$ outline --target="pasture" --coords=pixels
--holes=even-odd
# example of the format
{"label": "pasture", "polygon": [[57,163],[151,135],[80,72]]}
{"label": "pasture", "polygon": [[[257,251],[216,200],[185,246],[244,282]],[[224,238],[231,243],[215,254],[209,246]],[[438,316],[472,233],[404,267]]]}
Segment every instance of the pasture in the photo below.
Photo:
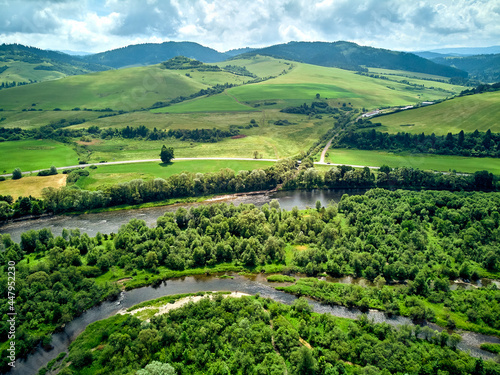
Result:
{"label": "pasture", "polygon": [[18,141],[0,142],[0,155],[3,155],[0,159],[0,174],[11,173],[14,169],[19,167],[23,172],[41,169],[48,169],[53,165],[57,167],[74,165],[78,164],[78,158],[76,152],[68,145],[51,140],[22,140]]}
{"label": "pasture", "polygon": [[500,132],[500,91],[473,95],[455,98],[438,104],[400,112],[389,115],[377,117],[374,121],[382,123],[383,126],[377,130],[393,133],[401,132],[418,133],[445,135],[449,132],[456,134],[463,130],[466,132],[474,132],[476,129],[483,132],[489,129],[493,132]]}
{"label": "pasture", "polygon": [[457,156],[401,153],[397,154],[382,151],[360,150],[336,149],[329,149],[329,155],[324,161],[339,164],[343,164],[379,167],[383,165],[387,165],[391,167],[406,167],[417,168],[423,170],[429,170],[442,171],[446,172],[456,170],[457,172],[470,173],[482,170],[487,170],[492,173],[496,174],[500,174],[500,158],[478,158]]}
{"label": "pasture", "polygon": [[204,112],[223,112],[256,111],[256,109],[237,102],[234,97],[229,96],[226,92],[220,94],[199,98],[173,105],[152,110],[153,113],[181,113]]}
{"label": "pasture", "polygon": [[229,168],[236,172],[243,170],[263,169],[274,164],[274,162],[256,160],[252,161],[218,160],[187,160],[185,161],[177,161],[167,164],[152,162],[139,163],[116,165],[99,165],[97,169],[89,169],[90,175],[86,177],[81,177],[76,184],[83,189],[94,190],[102,186],[114,184],[129,181],[135,179],[143,179],[148,180],[156,178],[162,178],[166,179],[172,175],[184,172],[197,173],[203,173],[216,172],[224,168]]}

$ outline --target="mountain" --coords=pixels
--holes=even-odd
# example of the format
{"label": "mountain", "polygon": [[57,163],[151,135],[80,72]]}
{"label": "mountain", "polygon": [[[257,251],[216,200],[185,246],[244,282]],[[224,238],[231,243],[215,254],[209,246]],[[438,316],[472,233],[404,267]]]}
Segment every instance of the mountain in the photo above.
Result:
{"label": "mountain", "polygon": [[439,54],[464,56],[473,55],[492,54],[496,54],[500,53],[500,46],[492,46],[488,47],[473,47],[451,48],[445,48],[430,50],[429,52],[439,53]]}
{"label": "mountain", "polygon": [[58,51],[72,56],[82,56],[91,55],[94,53],[82,51],[63,50],[62,50]]}
{"label": "mountain", "polygon": [[369,47],[360,46],[355,43],[340,41],[335,43],[321,42],[290,42],[285,44],[281,44],[255,50],[249,53],[244,54],[243,56],[259,55],[265,55],[317,65],[329,67],[335,67],[353,70],[363,70],[363,66],[369,67],[411,71],[449,77],[467,77],[467,73],[452,67],[440,65],[411,53],[393,51]]}
{"label": "mountain", "polygon": [[158,64],[159,63],[170,59],[177,56],[183,56],[201,61],[207,63],[211,63],[223,61],[230,57],[230,56],[199,44],[191,42],[174,42],[170,41],[159,44],[149,43],[128,46],[104,52],[82,57],[82,60],[90,63],[101,64],[117,68]]}
{"label": "mountain", "polygon": [[60,52],[44,50],[17,44],[2,44],[0,47],[0,83],[4,83],[9,88],[13,81],[17,85],[25,83],[38,82],[59,78],[70,75],[76,75],[107,70],[111,68],[105,66],[85,62],[80,59]]}
{"label": "mountain", "polygon": [[500,53],[498,54],[479,55],[460,57],[443,57],[433,58],[432,61],[441,64],[456,68],[468,72],[470,77],[483,82],[491,83],[500,82]]}
{"label": "mountain", "polygon": [[256,48],[244,47],[246,48],[241,48],[229,50],[225,52],[224,53],[229,56],[233,57],[238,55],[251,52],[255,50],[256,50]]}

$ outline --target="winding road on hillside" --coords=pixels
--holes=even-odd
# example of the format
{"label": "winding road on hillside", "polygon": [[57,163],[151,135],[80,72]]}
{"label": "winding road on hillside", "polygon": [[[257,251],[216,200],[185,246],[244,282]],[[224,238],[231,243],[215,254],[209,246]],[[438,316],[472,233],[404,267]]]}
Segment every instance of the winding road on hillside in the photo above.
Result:
{"label": "winding road on hillside", "polygon": [[[76,168],[81,168],[88,167],[94,165],[108,165],[127,164],[149,162],[161,162],[161,159],[140,159],[136,160],[116,161],[109,162],[99,163],[80,164],[55,168],[58,170],[62,170]],[[279,159],[265,159],[243,158],[217,157],[209,157],[205,158],[176,158],[172,161],[179,161],[202,160],[216,160],[239,161],[266,161],[277,162]],[[322,159],[318,162],[314,162],[314,164],[321,165],[330,165],[334,166],[347,165],[345,164],[325,163],[323,152],[322,154]],[[42,170],[34,170],[30,171],[21,172],[25,175],[36,173],[40,172]],[[0,176],[5,177],[11,177],[12,173],[8,174],[4,174],[0,175]],[[349,165],[356,168],[362,168],[365,166],[357,165]],[[373,169],[378,169],[379,167],[368,166]],[[324,149],[323,151],[325,154],[326,152]],[[327,150],[327,147],[324,148]]]}

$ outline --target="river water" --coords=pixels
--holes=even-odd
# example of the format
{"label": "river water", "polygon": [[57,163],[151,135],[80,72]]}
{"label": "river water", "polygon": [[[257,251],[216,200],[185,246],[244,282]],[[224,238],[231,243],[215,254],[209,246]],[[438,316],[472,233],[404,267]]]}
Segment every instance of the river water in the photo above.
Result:
{"label": "river water", "polygon": [[263,194],[235,197],[229,196],[224,199],[210,202],[179,204],[148,208],[97,213],[66,216],[63,215],[11,223],[0,227],[0,234],[9,233],[14,241],[19,242],[21,234],[30,229],[39,230],[43,228],[49,228],[55,236],[60,235],[63,229],[80,229],[81,233],[86,233],[93,238],[98,232],[105,234],[116,233],[120,227],[134,218],[145,220],[147,225],[152,227],[156,224],[156,220],[166,212],[172,212],[181,207],[188,208],[207,204],[225,202],[237,205],[250,203],[259,207],[269,202],[273,199],[277,199],[283,209],[290,210],[296,205],[300,210],[309,207],[315,207],[315,203],[318,199],[325,207],[330,201],[339,202],[343,194],[364,194],[367,189],[353,189],[349,190],[341,189],[331,190],[293,191],[281,191],[270,194]]}

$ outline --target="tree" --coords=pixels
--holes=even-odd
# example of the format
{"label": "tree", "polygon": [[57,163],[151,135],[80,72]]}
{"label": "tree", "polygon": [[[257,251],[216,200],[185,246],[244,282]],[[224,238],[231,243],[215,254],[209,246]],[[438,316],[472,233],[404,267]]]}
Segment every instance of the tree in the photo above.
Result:
{"label": "tree", "polygon": [[15,180],[22,178],[22,172],[20,168],[15,168],[12,174],[12,179]]}
{"label": "tree", "polygon": [[50,173],[51,175],[55,175],[58,174],[57,170],[55,166],[51,166],[50,169]]}
{"label": "tree", "polygon": [[163,144],[160,154],[160,156],[162,163],[169,163],[174,157],[174,150],[172,147],[168,147],[168,148],[164,145]]}
{"label": "tree", "polygon": [[167,363],[163,363],[156,361],[154,361],[150,363],[143,369],[140,370],[135,374],[140,375],[175,375],[176,373],[175,369],[169,364]]}

